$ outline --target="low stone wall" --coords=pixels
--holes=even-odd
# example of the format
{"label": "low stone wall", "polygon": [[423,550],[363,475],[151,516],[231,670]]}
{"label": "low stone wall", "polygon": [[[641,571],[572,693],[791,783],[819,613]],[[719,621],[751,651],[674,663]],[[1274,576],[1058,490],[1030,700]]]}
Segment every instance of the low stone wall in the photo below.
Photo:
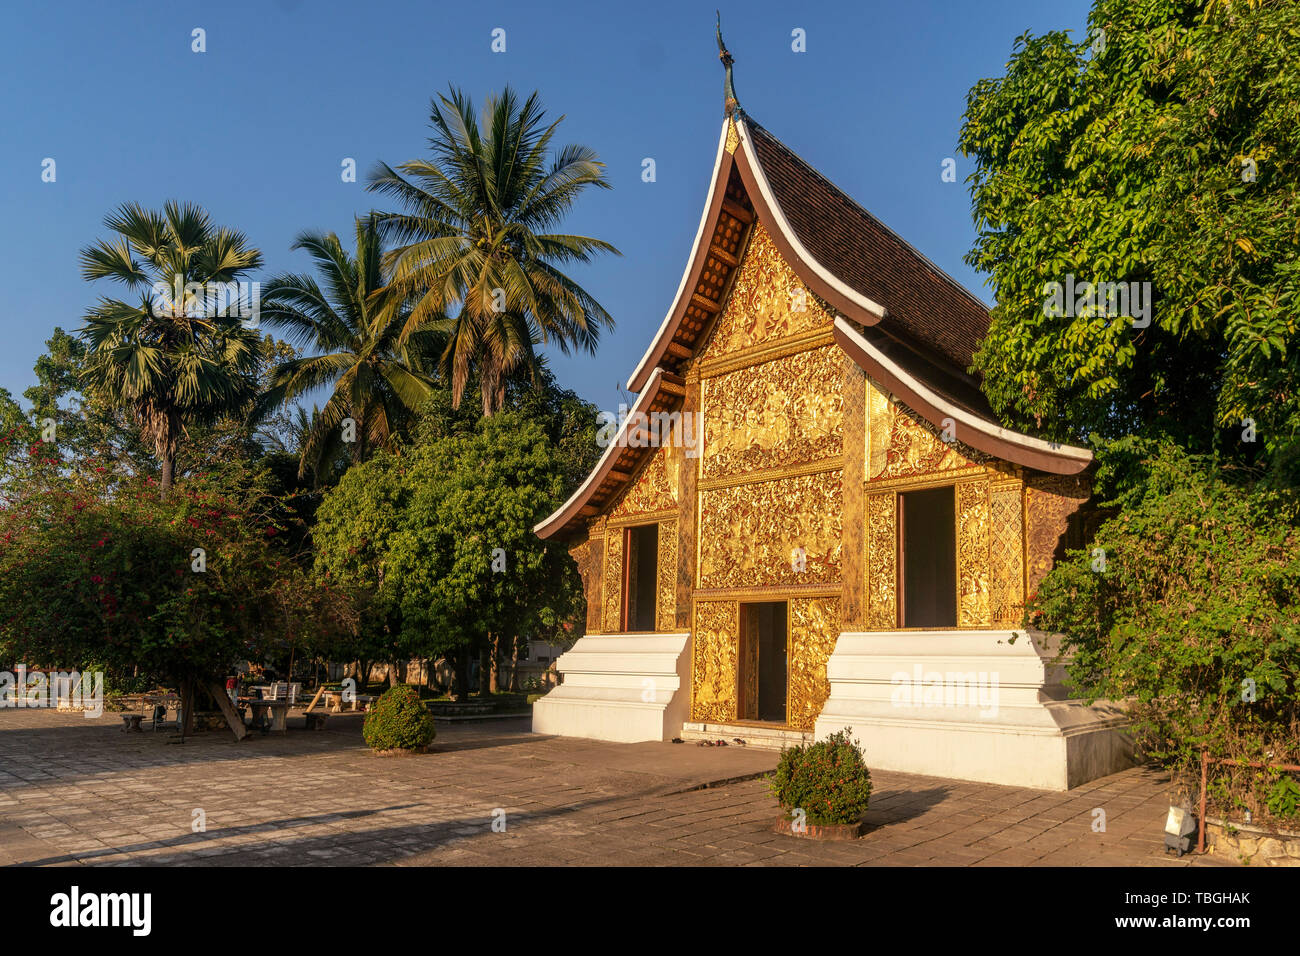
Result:
{"label": "low stone wall", "polygon": [[1220,819],[1206,817],[1206,841],[1208,852],[1250,865],[1285,866],[1300,866],[1300,833],[1283,830],[1270,830],[1249,824],[1231,824]]}

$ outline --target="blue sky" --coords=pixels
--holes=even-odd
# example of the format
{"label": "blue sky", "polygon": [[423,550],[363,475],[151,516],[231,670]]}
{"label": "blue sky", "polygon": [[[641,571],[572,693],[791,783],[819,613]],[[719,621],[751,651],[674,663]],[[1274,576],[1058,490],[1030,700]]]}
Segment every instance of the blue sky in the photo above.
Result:
{"label": "blue sky", "polygon": [[[603,408],[617,408],[622,387],[669,307],[697,227],[722,119],[722,76],[713,35],[714,3],[444,3],[316,0],[98,2],[8,5],[0,18],[0,260],[5,293],[0,299],[0,385],[17,394],[34,382],[32,366],[55,325],[71,330],[109,283],[86,284],[78,274],[77,251],[102,235],[104,215],[126,200],[157,208],[171,197],[203,204],[218,223],[242,229],[263,252],[269,274],[308,270],[306,255],[288,248],[306,227],[349,233],[353,215],[387,203],[364,189],[365,172],[379,159],[395,164],[423,154],[430,97],[455,82],[478,100],[507,84],[540,92],[551,115],[567,114],[558,139],[593,146],[607,164],[613,191],[594,191],[574,210],[566,230],[603,237],[622,251],[576,273],[619,323],[594,355],[551,358],[561,382]],[[1001,75],[1016,35],[1057,29],[1086,30],[1084,0],[867,0],[837,3],[723,2],[723,33],[734,56],[737,94],[745,110],[961,283],[989,302],[990,292],[962,260],[974,237],[965,179],[971,167],[955,150],[967,91],[980,77]],[[348,156],[357,160],[358,183],[342,183],[339,164]],[[944,158],[957,158],[958,183],[940,181]],[[791,30],[806,30],[807,53],[791,52]],[[205,29],[207,52],[191,52],[191,30]],[[641,182],[642,159],[656,160],[657,182]],[[506,30],[506,53],[491,52],[491,32]],[[42,160],[56,160],[57,181],[41,182]]]}

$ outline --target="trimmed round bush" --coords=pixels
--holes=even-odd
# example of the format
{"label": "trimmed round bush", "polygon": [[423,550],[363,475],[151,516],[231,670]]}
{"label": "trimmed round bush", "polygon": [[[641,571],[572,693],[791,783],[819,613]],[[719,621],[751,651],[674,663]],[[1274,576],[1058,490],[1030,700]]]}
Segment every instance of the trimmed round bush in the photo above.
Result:
{"label": "trimmed round bush", "polygon": [[808,823],[820,825],[857,823],[866,812],[872,787],[869,771],[859,745],[849,737],[850,727],[813,744],[783,750],[776,772],[770,782],[770,789],[789,818],[797,808],[806,813]]}
{"label": "trimmed round bush", "polygon": [[395,686],[384,692],[367,713],[363,725],[363,736],[367,744],[376,751],[397,750],[417,751],[426,748],[435,737],[434,720],[422,702],[416,688],[408,684]]}

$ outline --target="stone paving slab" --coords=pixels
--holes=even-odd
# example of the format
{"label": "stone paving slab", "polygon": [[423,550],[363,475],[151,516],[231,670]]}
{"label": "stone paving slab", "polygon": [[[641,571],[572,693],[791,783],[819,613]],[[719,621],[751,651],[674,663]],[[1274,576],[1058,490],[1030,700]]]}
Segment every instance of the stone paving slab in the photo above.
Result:
{"label": "stone paving slab", "polygon": [[[866,837],[849,843],[821,843],[771,833],[777,810],[760,775],[774,768],[778,755],[770,751],[662,743],[620,744],[533,735],[529,719],[442,723],[430,754],[388,758],[372,755],[360,738],[361,715],[333,715],[323,733],[297,729],[236,743],[228,732],[209,732],[175,745],[162,733],[123,734],[113,713],[96,720],[46,710],[0,711],[0,865],[251,866],[426,865],[867,865],[871,866],[1098,865],[1189,866],[1220,861],[1163,855],[1161,836],[1169,782],[1159,774],[1139,767],[1063,794],[877,771]],[[1106,810],[1106,832],[1093,832],[1094,807]]]}

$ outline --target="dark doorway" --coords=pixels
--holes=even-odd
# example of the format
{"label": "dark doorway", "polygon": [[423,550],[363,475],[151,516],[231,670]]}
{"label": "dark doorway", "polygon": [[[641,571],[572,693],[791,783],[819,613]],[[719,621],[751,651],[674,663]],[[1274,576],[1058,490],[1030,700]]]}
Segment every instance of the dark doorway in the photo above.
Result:
{"label": "dark doorway", "polygon": [[899,512],[902,582],[901,627],[956,627],[956,564],[954,487],[948,486],[936,489],[903,493],[899,495]]}
{"label": "dark doorway", "polygon": [[624,631],[655,631],[658,537],[658,524],[651,524],[627,528],[625,544],[626,566],[624,621]]}
{"label": "dark doorway", "polygon": [[741,719],[768,721],[784,724],[787,720],[787,638],[788,606],[786,602],[741,604],[740,689],[738,715]]}

